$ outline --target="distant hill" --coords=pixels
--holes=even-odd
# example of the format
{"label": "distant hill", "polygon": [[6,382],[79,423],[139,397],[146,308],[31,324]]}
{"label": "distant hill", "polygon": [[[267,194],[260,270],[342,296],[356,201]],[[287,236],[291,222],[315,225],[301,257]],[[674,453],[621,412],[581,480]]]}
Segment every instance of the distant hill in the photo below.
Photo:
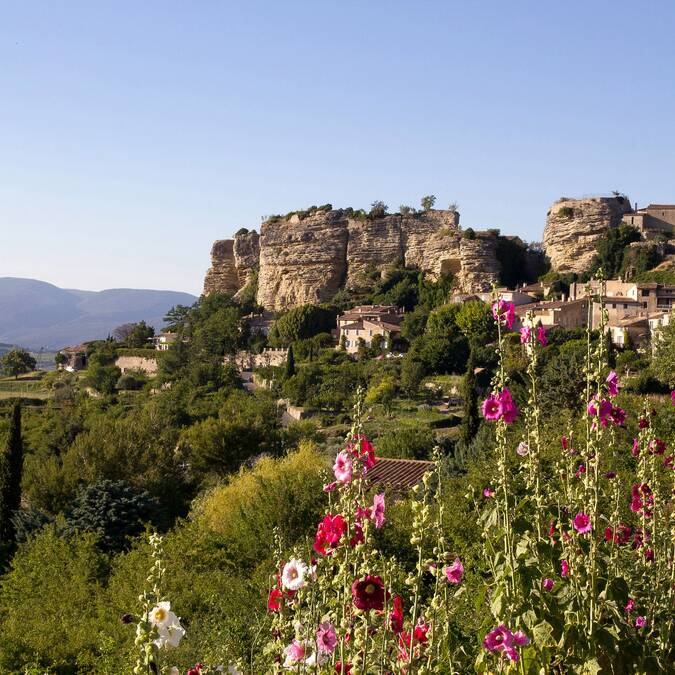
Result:
{"label": "distant hill", "polygon": [[165,312],[176,304],[191,305],[198,299],[191,294],[171,291],[128,289],[111,289],[98,292],[64,289],[45,282],[29,279],[6,277],[0,279],[0,343],[19,345],[29,349],[56,349],[79,342],[107,337],[116,327],[124,323],[144,320],[157,329],[161,329]]}

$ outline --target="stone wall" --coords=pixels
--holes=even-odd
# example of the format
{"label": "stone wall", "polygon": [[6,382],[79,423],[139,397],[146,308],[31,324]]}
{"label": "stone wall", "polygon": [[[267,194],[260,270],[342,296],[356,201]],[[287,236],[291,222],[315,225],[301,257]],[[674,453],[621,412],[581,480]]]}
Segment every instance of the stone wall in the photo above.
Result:
{"label": "stone wall", "polygon": [[142,372],[151,375],[156,375],[158,368],[158,364],[157,359],[145,357],[125,356],[120,356],[115,360],[115,365],[120,369],[122,373],[131,372]]}
{"label": "stone wall", "polygon": [[605,236],[610,229],[616,227],[622,222],[623,216],[631,211],[630,200],[626,197],[598,197],[582,199],[570,199],[564,198],[554,203],[548,213],[544,231],[543,242],[546,254],[550,260],[552,269],[559,272],[572,272],[581,273],[587,270],[595,253],[598,240]]}
{"label": "stone wall", "polygon": [[473,239],[468,239],[459,228],[459,214],[455,211],[433,210],[405,216],[394,214],[374,218],[356,217],[349,211],[339,209],[268,220],[262,224],[260,235],[244,231],[236,234],[234,240],[217,241],[212,250],[212,266],[205,279],[204,293],[221,292],[235,293],[245,284],[253,269],[258,268],[257,302],[268,309],[279,310],[308,303],[318,303],[328,300],[342,287],[357,290],[372,285],[373,275],[385,275],[388,269],[401,264],[417,267],[435,279],[445,272],[457,275],[461,289],[467,292],[482,291],[498,281],[499,267],[496,257],[496,235],[481,232]]}

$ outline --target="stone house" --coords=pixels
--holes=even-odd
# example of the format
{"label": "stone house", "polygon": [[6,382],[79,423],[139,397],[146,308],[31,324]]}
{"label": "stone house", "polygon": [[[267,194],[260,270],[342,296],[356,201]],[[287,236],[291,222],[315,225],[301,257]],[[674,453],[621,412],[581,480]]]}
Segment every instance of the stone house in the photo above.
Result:
{"label": "stone house", "polygon": [[60,349],[58,353],[61,357],[57,365],[58,370],[64,370],[68,372],[74,372],[85,369],[87,366],[87,348],[85,344],[81,344]]}
{"label": "stone house", "polygon": [[276,317],[276,313],[265,310],[261,313],[252,313],[242,318],[242,320],[246,325],[251,335],[258,333],[268,337],[272,325]]}
{"label": "stone house", "polygon": [[566,301],[562,300],[535,303],[527,305],[520,305],[515,308],[516,318],[513,328],[517,331],[523,326],[527,313],[531,312],[535,324],[541,323],[544,327],[558,327],[566,329],[586,328],[588,321],[588,301],[584,299]]}
{"label": "stone house", "polygon": [[159,334],[154,336],[155,337],[150,338],[153,344],[155,349],[159,351],[167,351],[170,347],[177,339],[177,334],[172,332],[160,332]]}
{"label": "stone house", "polygon": [[649,332],[650,330],[652,354],[656,352],[662,339],[661,332],[664,327],[670,325],[672,316],[670,312],[658,312],[648,316]]}
{"label": "stone house", "polygon": [[675,205],[669,204],[650,204],[645,208],[638,210],[636,204],[636,211],[623,215],[623,221],[639,230],[646,239],[654,238],[660,234],[664,234],[669,237],[675,234]]}
{"label": "stone house", "polygon": [[371,346],[373,338],[379,335],[383,337],[387,345],[392,345],[400,336],[400,327],[403,317],[403,311],[395,306],[377,305],[364,305],[349,310],[337,318],[337,331],[338,344],[343,345],[348,354],[357,354],[361,339],[367,347]]}
{"label": "stone house", "polygon": [[631,317],[624,318],[614,322],[610,321],[608,325],[608,329],[613,344],[622,348],[631,344],[638,348],[644,347],[649,340],[649,325],[647,317],[644,315]]}

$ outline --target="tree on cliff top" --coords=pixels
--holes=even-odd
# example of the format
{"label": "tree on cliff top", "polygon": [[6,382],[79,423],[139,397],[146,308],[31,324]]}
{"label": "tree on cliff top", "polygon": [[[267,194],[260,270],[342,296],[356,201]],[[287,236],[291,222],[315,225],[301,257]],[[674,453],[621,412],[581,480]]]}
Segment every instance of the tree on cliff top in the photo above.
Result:
{"label": "tree on cliff top", "polygon": [[369,213],[370,217],[381,217],[385,215],[388,210],[388,206],[384,202],[380,200],[375,200],[371,205],[371,209]]}
{"label": "tree on cliff top", "polygon": [[436,197],[433,195],[426,195],[421,200],[421,206],[423,210],[427,211],[432,209],[436,201]]}

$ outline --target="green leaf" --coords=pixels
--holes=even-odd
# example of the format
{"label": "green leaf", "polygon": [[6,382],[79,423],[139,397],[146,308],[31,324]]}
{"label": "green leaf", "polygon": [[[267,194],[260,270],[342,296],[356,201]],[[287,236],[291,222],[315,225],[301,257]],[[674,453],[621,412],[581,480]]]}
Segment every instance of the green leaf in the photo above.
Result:
{"label": "green leaf", "polygon": [[540,647],[553,646],[555,645],[555,641],[553,638],[553,628],[547,621],[543,621],[533,627],[532,632],[533,641]]}
{"label": "green leaf", "polygon": [[581,673],[584,675],[598,675],[601,671],[601,667],[598,662],[596,658],[593,658],[588,660],[583,664]]}

